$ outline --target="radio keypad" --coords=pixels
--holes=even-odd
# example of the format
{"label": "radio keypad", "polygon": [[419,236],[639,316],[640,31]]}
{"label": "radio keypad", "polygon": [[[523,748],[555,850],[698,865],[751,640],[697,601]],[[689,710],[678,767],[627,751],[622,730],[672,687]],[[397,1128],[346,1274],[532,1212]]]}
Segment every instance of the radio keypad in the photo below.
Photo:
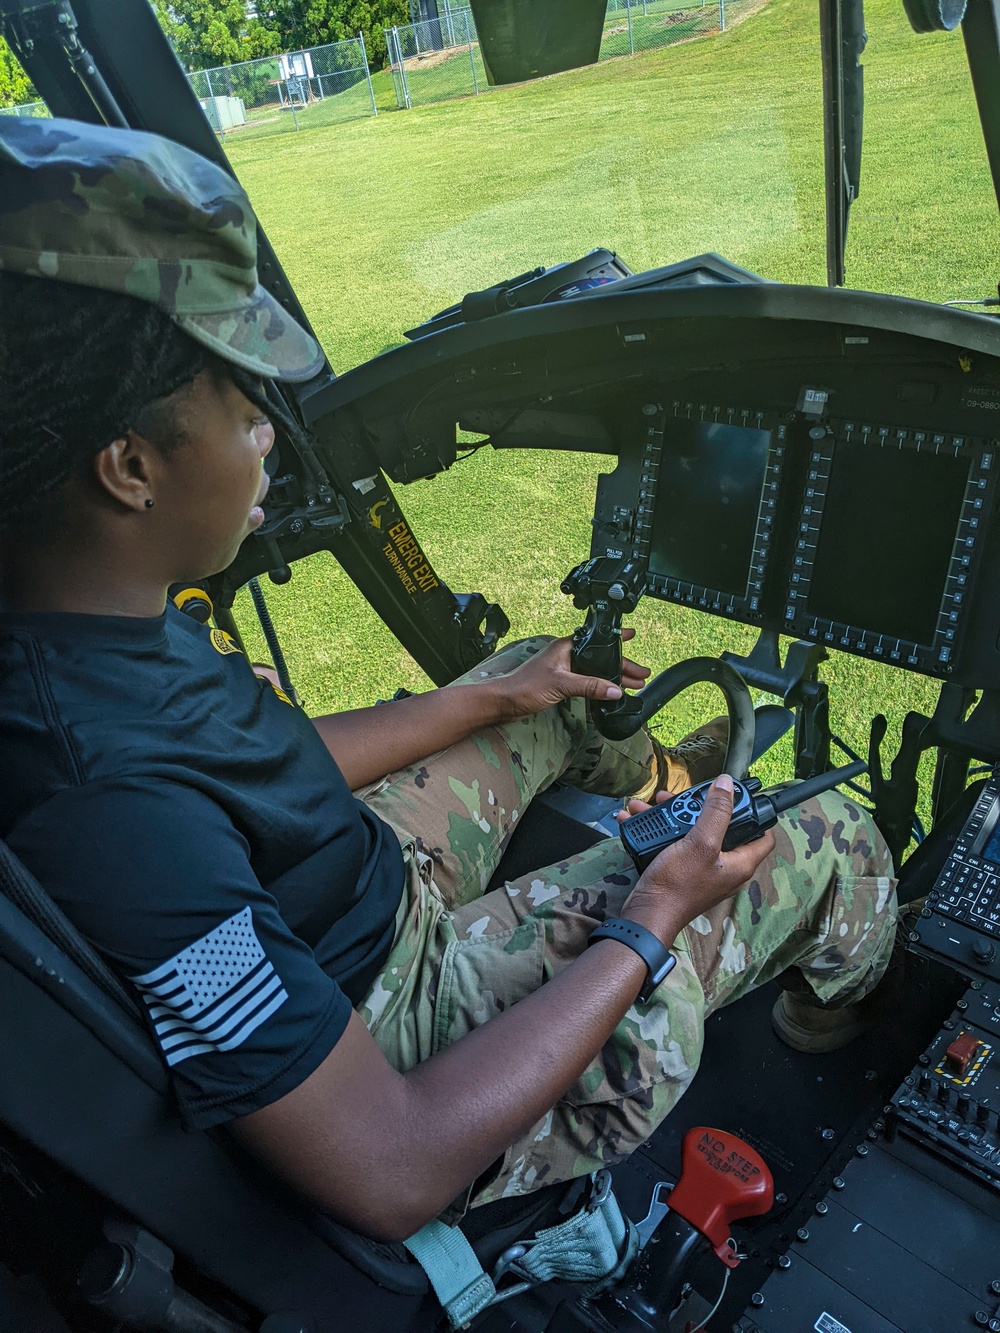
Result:
{"label": "radio keypad", "polygon": [[951,921],[963,923],[977,932],[1000,938],[1000,867],[979,855],[990,828],[989,818],[1000,798],[999,774],[996,770],[991,780],[983,790],[954,846],[952,853],[939,874],[928,901],[933,911]]}
{"label": "radio keypad", "polygon": [[935,909],[953,920],[963,921],[989,934],[1000,936],[1000,875],[982,866],[957,860],[953,858],[946,865],[939,876],[936,885]]}

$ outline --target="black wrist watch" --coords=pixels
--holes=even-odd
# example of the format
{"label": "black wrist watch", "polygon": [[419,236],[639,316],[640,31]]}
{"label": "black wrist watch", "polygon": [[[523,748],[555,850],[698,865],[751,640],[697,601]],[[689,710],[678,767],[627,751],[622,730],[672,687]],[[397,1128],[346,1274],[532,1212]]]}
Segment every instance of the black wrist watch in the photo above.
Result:
{"label": "black wrist watch", "polygon": [[588,940],[588,946],[601,939],[615,939],[631,948],[646,964],[648,976],[638,996],[639,1002],[648,1003],[656,989],[676,965],[676,957],[652,932],[635,922],[624,918],[613,917],[607,919],[592,932]]}

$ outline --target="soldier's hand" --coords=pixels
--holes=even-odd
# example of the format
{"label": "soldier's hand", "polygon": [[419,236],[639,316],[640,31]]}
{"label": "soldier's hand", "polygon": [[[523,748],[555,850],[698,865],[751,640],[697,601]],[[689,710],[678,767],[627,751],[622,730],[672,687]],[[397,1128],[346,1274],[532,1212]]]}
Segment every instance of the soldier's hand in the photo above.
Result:
{"label": "soldier's hand", "polygon": [[733,794],[732,778],[724,774],[714,781],[706,794],[702,809],[691,832],[662,851],[641,875],[623,910],[623,914],[652,930],[667,944],[691,921],[729,898],[752,877],[758,866],[774,849],[775,842],[772,830],[767,830],[761,838],[728,851],[722,851],[722,842],[732,816]]}
{"label": "soldier's hand", "polygon": [[[572,669],[572,642],[570,638],[560,638],[547,643],[545,647],[507,675],[494,678],[489,685],[499,698],[502,714],[499,721],[511,721],[538,713],[568,697],[582,697],[596,701],[613,700],[622,697],[622,690],[641,689],[650,674],[649,669],[626,658],[622,658],[622,673],[621,688],[604,679],[575,673]],[[625,642],[633,637],[635,631],[627,628],[622,630],[622,638]]]}

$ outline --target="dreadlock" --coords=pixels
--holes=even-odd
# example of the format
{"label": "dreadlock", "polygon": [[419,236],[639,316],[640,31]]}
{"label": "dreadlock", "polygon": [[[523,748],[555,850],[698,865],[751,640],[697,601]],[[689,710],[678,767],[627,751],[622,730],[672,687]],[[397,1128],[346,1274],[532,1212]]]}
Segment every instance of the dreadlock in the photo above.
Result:
{"label": "dreadlock", "polygon": [[95,454],[131,428],[141,428],[162,449],[182,440],[156,420],[161,402],[211,366],[225,374],[251,402],[295,440],[301,428],[255,376],[216,358],[151,304],[129,296],[0,271],[0,532],[44,528],[53,519],[64,483],[87,467]]}

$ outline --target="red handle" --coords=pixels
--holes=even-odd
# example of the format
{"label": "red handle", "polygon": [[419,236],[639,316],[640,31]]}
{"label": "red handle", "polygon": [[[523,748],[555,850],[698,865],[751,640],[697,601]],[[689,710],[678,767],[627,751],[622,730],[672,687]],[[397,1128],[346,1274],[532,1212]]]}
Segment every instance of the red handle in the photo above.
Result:
{"label": "red handle", "polygon": [[732,1221],[765,1213],[773,1206],[774,1188],[770,1170],[757,1152],[741,1139],[729,1132],[707,1127],[695,1127],[688,1131],[683,1140],[681,1177],[667,1199],[669,1207],[707,1237],[719,1258],[731,1269],[739,1262],[729,1242]]}

